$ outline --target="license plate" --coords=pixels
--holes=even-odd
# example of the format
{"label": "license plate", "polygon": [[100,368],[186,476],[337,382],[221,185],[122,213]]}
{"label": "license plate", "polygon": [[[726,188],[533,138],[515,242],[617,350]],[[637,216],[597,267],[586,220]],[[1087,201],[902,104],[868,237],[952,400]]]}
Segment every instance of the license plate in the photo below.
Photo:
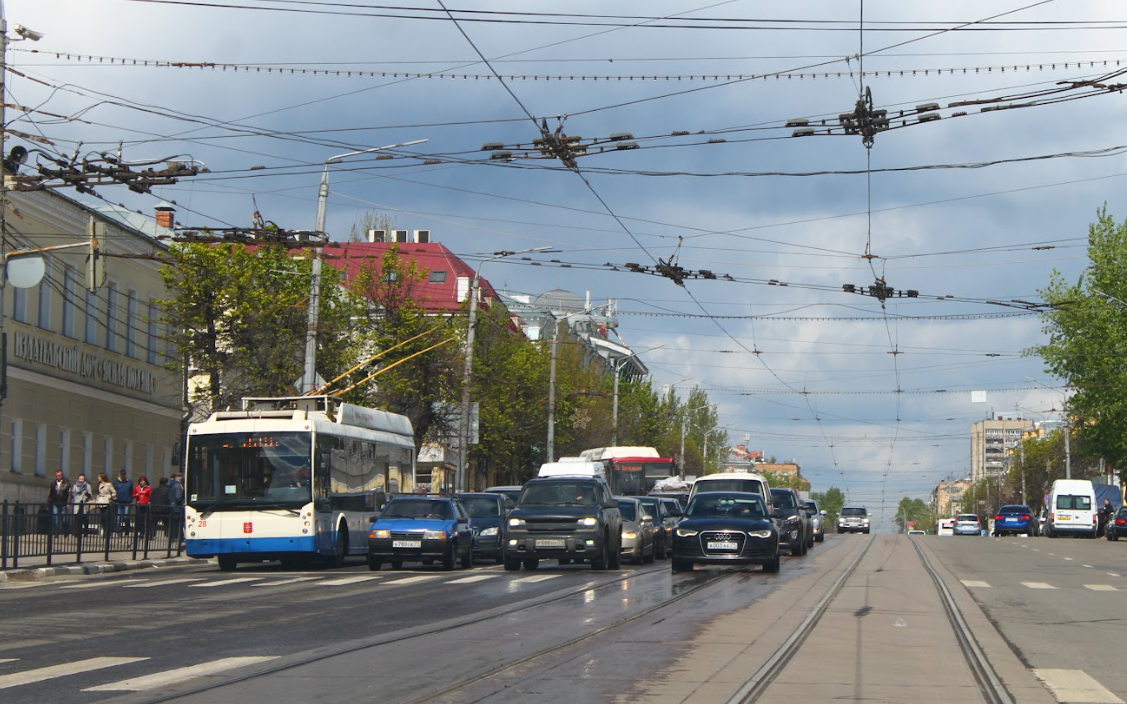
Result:
{"label": "license plate", "polygon": [[397,540],[392,543],[392,548],[415,549],[421,548],[421,541]]}
{"label": "license plate", "polygon": [[1017,522],[1017,519],[1012,517],[1008,517],[1004,519],[1004,522],[1008,523],[1012,523]]}
{"label": "license plate", "polygon": [[1062,515],[1057,518],[1061,521],[1066,521],[1070,520],[1070,516]]}
{"label": "license plate", "polygon": [[537,548],[562,548],[567,546],[565,540],[559,539],[542,539],[534,541]]}
{"label": "license plate", "polygon": [[734,550],[738,549],[738,543],[732,542],[709,542],[706,547],[710,550]]}

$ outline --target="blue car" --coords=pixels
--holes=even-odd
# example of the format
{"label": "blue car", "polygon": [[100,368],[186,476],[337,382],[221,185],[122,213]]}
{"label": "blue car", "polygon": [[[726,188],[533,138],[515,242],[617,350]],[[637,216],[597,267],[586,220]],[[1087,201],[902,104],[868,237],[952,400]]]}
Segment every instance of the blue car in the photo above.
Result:
{"label": "blue car", "polygon": [[1038,535],[1038,520],[1030,507],[1025,505],[1008,505],[1002,507],[998,512],[995,518],[993,535],[998,536],[1017,534],[1024,534],[1030,537]]}
{"label": "blue car", "polygon": [[440,560],[444,569],[452,571],[459,560],[463,568],[473,567],[473,532],[469,516],[461,502],[455,498],[443,496],[406,496],[392,499],[372,524],[369,535],[367,560],[370,570],[379,570],[386,561],[396,570],[406,561],[428,564]]}
{"label": "blue car", "polygon": [[513,503],[506,495],[499,493],[465,493],[457,495],[471,518],[474,537],[474,560],[481,558],[502,562],[502,539],[504,517],[507,509],[512,507]]}

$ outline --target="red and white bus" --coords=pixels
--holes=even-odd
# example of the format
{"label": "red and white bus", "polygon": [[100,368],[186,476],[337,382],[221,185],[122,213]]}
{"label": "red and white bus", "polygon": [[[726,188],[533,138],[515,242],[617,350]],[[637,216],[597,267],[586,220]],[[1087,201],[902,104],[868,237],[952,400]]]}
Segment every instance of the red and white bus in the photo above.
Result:
{"label": "red and white bus", "polygon": [[599,448],[583,451],[580,455],[582,459],[603,462],[608,483],[616,496],[639,496],[648,494],[658,481],[678,476],[678,468],[676,460],[670,457],[661,457],[655,448],[649,447],[624,446]]}

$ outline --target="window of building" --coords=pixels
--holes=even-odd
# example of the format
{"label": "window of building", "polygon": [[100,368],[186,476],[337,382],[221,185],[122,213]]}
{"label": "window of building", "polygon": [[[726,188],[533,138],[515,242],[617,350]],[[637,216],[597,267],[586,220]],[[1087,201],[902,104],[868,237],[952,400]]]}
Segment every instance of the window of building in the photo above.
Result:
{"label": "window of building", "polygon": [[87,431],[83,433],[83,448],[82,471],[88,478],[91,474],[93,465],[93,433]]}
{"label": "window of building", "polygon": [[429,283],[445,283],[447,276],[447,271],[431,271],[429,277]]}
{"label": "window of building", "polygon": [[53,290],[49,266],[47,272],[38,285],[38,311],[37,322],[39,327],[46,330],[51,330],[51,308],[53,304]]}
{"label": "window of building", "polygon": [[11,471],[17,473],[22,473],[23,447],[23,423],[21,419],[13,419],[11,422],[11,436],[12,440],[11,461]]}
{"label": "window of building", "polygon": [[148,305],[147,355],[147,362],[154,365],[160,363],[159,356],[160,342],[158,317],[159,313],[157,305],[155,301],[150,301]]}
{"label": "window of building", "polygon": [[98,302],[96,293],[87,290],[85,294],[85,300],[84,341],[89,344],[97,344],[98,338]]}
{"label": "window of building", "polygon": [[105,347],[108,350],[114,352],[118,351],[118,320],[120,316],[118,309],[119,302],[116,284],[110,283],[106,289],[106,324]]}
{"label": "window of building", "polygon": [[60,434],[60,459],[59,468],[63,471],[65,476],[70,476],[71,444],[71,430],[68,428],[62,428]]}
{"label": "window of building", "polygon": [[113,455],[114,442],[112,437],[107,437],[104,439],[103,456],[103,470],[108,475],[112,473],[114,464]]}
{"label": "window of building", "polygon": [[125,332],[126,344],[126,353],[129,357],[138,358],[137,341],[137,331],[139,326],[137,294],[135,290],[129,289],[127,299],[127,311]]}
{"label": "window of building", "polygon": [[63,334],[72,338],[76,338],[75,320],[76,314],[75,310],[77,303],[77,285],[75,269],[69,266],[65,266],[64,272],[63,315]]}
{"label": "window of building", "polygon": [[40,424],[36,428],[35,465],[35,472],[36,476],[46,476],[48,447],[47,434],[48,429],[46,424]]}
{"label": "window of building", "polygon": [[15,321],[27,323],[27,288],[13,287],[13,308],[12,317]]}

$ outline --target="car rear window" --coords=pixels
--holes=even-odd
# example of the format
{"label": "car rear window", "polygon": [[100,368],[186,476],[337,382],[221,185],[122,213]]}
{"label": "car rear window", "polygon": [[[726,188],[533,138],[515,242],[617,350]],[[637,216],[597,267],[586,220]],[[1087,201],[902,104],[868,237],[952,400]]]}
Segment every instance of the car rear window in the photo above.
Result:
{"label": "car rear window", "polygon": [[1056,508],[1066,510],[1082,510],[1084,511],[1091,510],[1091,497],[1084,495],[1058,495]]}
{"label": "car rear window", "polygon": [[1027,514],[1031,513],[1030,507],[1019,505],[1012,505],[1010,506],[1003,506],[999,511],[999,513],[1015,513]]}
{"label": "car rear window", "polygon": [[978,516],[971,514],[958,515],[957,520],[960,522],[978,522]]}

